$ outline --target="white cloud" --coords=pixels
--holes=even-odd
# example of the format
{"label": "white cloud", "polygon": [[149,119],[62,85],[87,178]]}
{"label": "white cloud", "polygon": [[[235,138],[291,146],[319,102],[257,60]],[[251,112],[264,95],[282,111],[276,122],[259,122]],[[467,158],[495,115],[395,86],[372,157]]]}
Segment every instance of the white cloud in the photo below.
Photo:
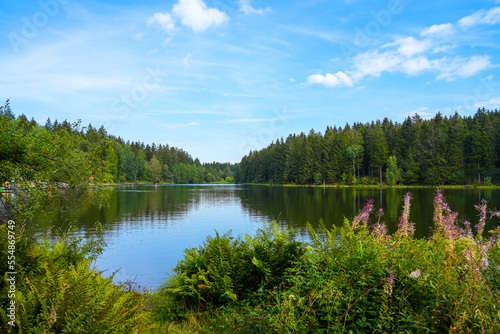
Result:
{"label": "white cloud", "polygon": [[430,61],[424,56],[420,56],[420,57],[409,59],[402,63],[402,71],[406,73],[411,75],[415,75],[425,70],[431,69],[433,65],[431,61]]}
{"label": "white cloud", "polygon": [[380,53],[376,50],[372,50],[358,55],[353,58],[353,62],[355,69],[354,79],[360,79],[366,76],[370,76],[379,77],[382,72],[387,71],[391,72],[396,70],[402,61],[402,57],[395,52],[391,51]]}
{"label": "white cloud", "polygon": [[438,80],[443,79],[450,81],[454,80],[458,77],[466,78],[475,75],[481,71],[487,69],[491,64],[489,56],[476,56],[478,55],[467,58],[457,57],[450,61],[445,58],[439,61],[436,67],[442,72],[437,78]]}
{"label": "white cloud", "polygon": [[180,128],[196,126],[200,124],[197,122],[189,122],[191,123],[179,124],[180,123],[174,124],[166,123],[161,125],[161,127],[164,127],[170,129],[176,129]]}
{"label": "white cloud", "polygon": [[214,8],[207,8],[206,4],[201,0],[179,0],[179,2],[173,6],[172,13],[181,20],[182,24],[193,29],[194,32],[200,32],[205,30],[212,26],[216,26],[221,25],[228,21],[229,19],[228,15]]}
{"label": "white cloud", "polygon": [[391,50],[384,52],[380,52],[377,50],[373,50],[362,53],[353,58],[353,63],[355,70],[353,77],[357,80],[361,79],[367,76],[379,77],[382,72],[394,72],[399,71],[407,74],[414,75],[425,70],[431,69],[433,66],[432,62],[427,57],[423,56],[413,57],[430,49],[432,45],[432,41],[428,40],[418,40],[410,36],[411,37],[400,38],[392,43],[388,43],[382,47],[385,48],[397,46],[397,50]]}
{"label": "white cloud", "polygon": [[406,119],[409,115],[411,117],[417,115],[421,117],[423,119],[429,119],[435,116],[435,113],[429,112],[428,113],[429,108],[427,107],[421,107],[417,109],[406,113],[401,114],[402,117],[403,115]]}
{"label": "white cloud", "polygon": [[464,63],[457,69],[456,73],[458,76],[466,78],[474,75],[478,73],[483,70],[487,69],[490,65],[490,56],[472,56],[472,57],[464,61]]}
{"label": "white cloud", "polygon": [[444,79],[451,81],[457,78],[466,78],[474,75],[490,67],[491,63],[489,56],[476,55],[471,57],[463,57],[431,59],[424,55],[413,57],[409,57],[404,54],[412,54],[404,51],[402,53],[399,48],[397,51],[392,50],[381,53],[376,50],[369,51],[358,55],[353,58],[353,63],[355,70],[350,74],[354,81],[358,81],[367,76],[379,77],[384,72],[399,72],[411,75],[416,75],[427,70],[435,71],[439,73],[437,79]]}
{"label": "white cloud", "polygon": [[426,28],[421,32],[420,36],[425,37],[423,36],[436,35],[442,35],[440,36],[452,34],[454,30],[453,28],[453,24],[449,23],[445,23],[447,24],[433,25],[430,27]]}
{"label": "white cloud", "polygon": [[352,88],[353,84],[353,80],[345,73],[340,71],[334,74],[328,73],[326,75],[316,74],[307,77],[308,83],[313,84],[320,84],[324,85],[328,87],[333,87],[341,85],[346,85]]}
{"label": "white cloud", "polygon": [[[383,45],[379,48],[360,53],[351,58],[352,64],[352,69],[340,71],[334,74],[321,75],[317,74],[311,75],[307,78],[307,84],[316,83],[331,87],[346,85],[351,87],[365,77],[379,77],[383,72],[396,73],[403,73],[409,75],[417,75],[426,71],[436,72],[436,79],[451,81],[461,78],[466,78],[476,75],[480,72],[492,67],[490,56],[478,55],[467,57],[435,57],[437,53],[448,52],[458,46],[453,44],[446,44],[444,39],[455,32],[455,25],[450,23],[429,26],[420,32],[420,37],[408,36],[396,38],[393,42]],[[487,11],[481,10],[459,21],[459,25],[490,24],[500,23],[500,7],[496,7]]]}
{"label": "white cloud", "polygon": [[457,47],[457,45],[444,45],[437,47],[433,49],[433,53],[437,53],[446,52]]}
{"label": "white cloud", "polygon": [[392,44],[399,45],[398,52],[403,55],[408,57],[412,57],[416,54],[422,53],[426,51],[431,48],[432,44],[431,40],[426,39],[422,40],[418,40],[411,36],[410,37],[402,38],[398,39]]}
{"label": "white cloud", "polygon": [[240,0],[239,2],[240,10],[244,12],[244,13],[248,15],[253,14],[263,15],[267,12],[270,12],[271,10],[269,7],[265,9],[256,9],[251,6],[249,2],[251,1],[249,0]]}
{"label": "white cloud", "polygon": [[459,20],[458,23],[462,26],[466,28],[480,24],[493,25],[500,23],[500,7],[495,7],[488,10],[482,9],[469,16],[467,16]]}
{"label": "white cloud", "polygon": [[167,32],[171,32],[175,30],[176,29],[174,20],[170,14],[166,13],[162,13],[158,12],[153,15],[154,16],[148,19],[148,24],[152,25],[153,24],[157,24],[161,26],[163,30]]}
{"label": "white cloud", "polygon": [[500,98],[494,98],[488,101],[480,101],[476,103],[475,103],[474,107],[479,108],[486,107],[484,108],[491,109],[495,109],[500,107]]}

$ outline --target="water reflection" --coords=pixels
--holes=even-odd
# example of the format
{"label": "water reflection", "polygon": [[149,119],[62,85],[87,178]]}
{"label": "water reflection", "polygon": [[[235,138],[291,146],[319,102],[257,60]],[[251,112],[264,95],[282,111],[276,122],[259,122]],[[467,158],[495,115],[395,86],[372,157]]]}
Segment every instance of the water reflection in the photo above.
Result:
{"label": "water reflection", "polygon": [[[222,185],[171,185],[153,186],[144,185],[113,188],[108,206],[100,209],[85,203],[71,212],[59,212],[51,216],[43,217],[41,223],[46,226],[64,227],[71,223],[83,233],[92,228],[95,221],[99,221],[109,229],[104,234],[108,246],[96,264],[99,269],[120,270],[116,275],[117,282],[133,278],[143,286],[156,287],[161,284],[179,259],[183,257],[185,247],[200,245],[208,235],[214,235],[216,230],[222,233],[232,230],[234,235],[253,233],[264,224],[277,219],[280,224],[298,228],[304,227],[307,221],[316,227],[321,217],[327,226],[342,224],[344,217],[351,220],[369,199],[373,199],[376,210],[383,207],[385,214],[383,218],[392,233],[396,230],[405,192],[411,191],[413,195],[410,220],[416,223],[416,236],[421,237],[429,236],[429,228],[432,224],[434,189],[352,189],[264,186]],[[451,189],[443,191],[452,210],[460,213],[459,219],[477,222],[477,213],[473,206],[483,198],[489,201],[490,209],[500,205],[500,190]]]}
{"label": "water reflection", "polygon": [[[303,227],[307,221],[317,227],[321,217],[327,226],[338,225],[342,224],[344,217],[350,220],[360,211],[368,200],[373,200],[376,209],[382,208],[385,212],[382,220],[387,223],[389,231],[396,232],[403,203],[403,197],[406,192],[412,192],[410,220],[416,224],[416,237],[425,237],[429,235],[429,229],[433,224],[433,201],[436,190],[427,188],[419,188],[363,189],[347,188],[343,189],[331,188],[305,188],[249,186],[238,190],[238,194],[242,199],[242,206],[251,214],[263,214],[272,219],[281,217],[283,224],[297,228]],[[448,189],[443,191],[452,210],[459,212],[459,221],[468,220],[475,223],[478,219],[474,204],[478,204],[482,198],[489,202],[489,207],[493,208],[500,203],[500,194],[499,190],[463,189]]]}

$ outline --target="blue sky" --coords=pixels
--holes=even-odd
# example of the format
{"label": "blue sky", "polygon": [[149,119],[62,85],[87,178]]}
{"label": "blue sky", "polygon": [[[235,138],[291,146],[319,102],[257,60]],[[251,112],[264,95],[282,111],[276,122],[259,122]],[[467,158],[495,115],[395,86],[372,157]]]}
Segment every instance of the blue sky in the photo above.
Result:
{"label": "blue sky", "polygon": [[463,115],[473,115],[478,107],[500,108],[500,0],[454,1],[428,1],[318,0],[314,1],[210,0],[81,1],[73,0],[10,1],[1,0],[0,5],[0,100],[10,99],[15,115],[23,113],[43,124],[47,118],[74,121],[81,119],[83,124],[104,125],[108,132],[128,140],[177,146],[203,161],[238,161],[251,150],[264,147],[277,138],[312,129],[323,132],[326,126],[388,118],[400,122],[416,112],[426,118],[439,111],[448,116],[456,111]]}

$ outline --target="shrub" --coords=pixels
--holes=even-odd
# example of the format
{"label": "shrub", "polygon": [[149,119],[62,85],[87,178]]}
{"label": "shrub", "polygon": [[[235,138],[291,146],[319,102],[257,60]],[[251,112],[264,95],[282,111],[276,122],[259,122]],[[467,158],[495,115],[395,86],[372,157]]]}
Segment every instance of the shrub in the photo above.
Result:
{"label": "shrub", "polygon": [[222,235],[216,232],[216,236],[207,238],[202,247],[187,249],[185,253],[185,258],[179,262],[174,271],[174,275],[161,287],[160,292],[168,302],[159,309],[164,318],[176,319],[183,316],[185,311],[196,308],[204,309],[208,306],[222,306],[234,301],[240,301],[251,297],[253,293],[279,285],[287,269],[300,259],[305,252],[304,244],[296,240],[296,231],[285,229],[280,231],[278,225],[272,224],[266,228],[260,229],[254,237],[246,236],[244,240],[232,237],[228,234]]}

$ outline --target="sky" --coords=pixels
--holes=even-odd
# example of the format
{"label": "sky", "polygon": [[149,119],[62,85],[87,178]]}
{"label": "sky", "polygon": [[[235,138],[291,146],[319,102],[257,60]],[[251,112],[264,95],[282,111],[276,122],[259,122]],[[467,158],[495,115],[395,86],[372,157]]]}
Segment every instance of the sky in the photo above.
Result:
{"label": "sky", "polygon": [[251,150],[258,150],[291,133],[324,132],[327,126],[342,126],[356,122],[365,123],[384,118],[399,122],[416,113],[429,118],[439,111],[444,115],[473,115],[480,106],[489,109],[500,108],[500,0],[449,1],[369,0],[289,0],[285,1],[249,0],[101,0],[68,0],[12,1],[0,0],[0,100],[9,99],[15,115],[23,114],[43,124],[47,119],[77,121],[97,127],[104,126],[109,133],[127,140],[175,146],[183,149],[202,162],[237,162]]}

